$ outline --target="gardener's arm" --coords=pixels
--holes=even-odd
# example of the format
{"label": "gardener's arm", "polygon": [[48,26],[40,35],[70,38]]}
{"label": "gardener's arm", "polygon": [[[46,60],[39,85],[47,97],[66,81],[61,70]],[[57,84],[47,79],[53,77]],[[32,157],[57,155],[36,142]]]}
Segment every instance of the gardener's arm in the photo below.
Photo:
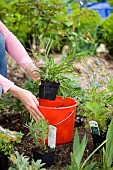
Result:
{"label": "gardener's arm", "polygon": [[27,52],[23,46],[20,42],[16,37],[15,35],[11,33],[5,25],[0,21],[0,32],[3,34],[5,43],[6,50],[10,55],[24,70],[31,76],[33,80],[37,78],[36,77],[33,71],[34,71],[35,68],[36,70],[36,67],[33,61],[29,56]]}
{"label": "gardener's arm", "polygon": [[2,93],[4,93],[8,91],[11,94],[16,97],[20,100],[21,100],[21,101],[30,113],[34,118],[36,121],[41,117],[43,117],[42,113],[41,113],[37,107],[38,103],[37,98],[29,91],[21,88],[15,85],[14,84],[14,83],[9,80],[1,75],[0,76],[0,85],[2,88]]}
{"label": "gardener's arm", "polygon": [[33,71],[37,69],[37,68],[34,63],[34,62],[29,56],[27,52],[23,46],[20,42],[16,37],[15,35],[11,33],[7,27],[0,21],[0,31],[3,35],[5,43],[6,50],[10,55],[24,70],[31,76],[33,80],[37,80],[37,75],[35,71]]}

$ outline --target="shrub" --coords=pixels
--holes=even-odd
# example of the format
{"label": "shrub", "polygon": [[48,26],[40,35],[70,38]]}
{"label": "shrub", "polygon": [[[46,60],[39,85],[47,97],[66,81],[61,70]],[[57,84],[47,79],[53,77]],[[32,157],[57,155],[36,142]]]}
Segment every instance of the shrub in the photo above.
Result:
{"label": "shrub", "polygon": [[97,11],[86,9],[85,8],[80,10],[78,6],[76,4],[72,6],[72,14],[69,15],[65,14],[65,10],[64,13],[66,17],[62,17],[64,20],[61,25],[60,28],[61,31],[65,30],[63,34],[62,38],[61,36],[62,46],[66,44],[69,45],[70,48],[74,54],[78,53],[83,52],[85,51],[86,53],[95,52],[96,43],[97,39],[96,35],[97,31],[97,29],[101,21],[101,18]]}
{"label": "shrub", "polygon": [[112,55],[113,53],[113,21],[112,23],[113,19],[113,14],[110,14],[110,16],[102,21],[99,27],[98,36],[98,38],[100,42],[101,43],[105,44],[108,49],[110,54]]}
{"label": "shrub", "polygon": [[[32,45],[34,40],[36,47],[36,51],[38,51],[40,47],[39,38],[37,37],[41,36],[44,40],[46,45],[50,36],[53,40],[53,45],[52,49],[56,51],[61,51],[63,46],[66,44],[70,44],[71,40],[70,37],[74,39],[73,40],[76,44],[77,40],[73,33],[77,33],[79,37],[83,37],[85,41],[86,40],[90,40],[89,37],[87,37],[91,34],[90,38],[94,38],[95,32],[98,25],[101,19],[98,13],[99,12],[93,11],[95,10],[81,9],[80,11],[78,4],[76,3],[72,3],[72,14],[68,14],[66,5],[62,0],[58,1],[52,0],[46,1],[44,0],[40,1],[24,0],[18,1],[20,0],[16,0],[5,7],[7,7],[7,10],[3,10],[4,16],[3,14],[3,19],[2,19],[6,25],[19,39],[26,47],[32,49]],[[85,42],[84,46],[88,46],[88,49],[90,44],[92,45],[92,42],[90,41],[89,44]],[[80,48],[82,49],[81,45]]]}
{"label": "shrub", "polygon": [[113,5],[113,1],[111,0],[107,0],[107,4],[108,2],[112,7]]}
{"label": "shrub", "polygon": [[7,7],[7,11],[5,19],[3,17],[4,22],[8,27],[21,41],[25,46],[26,41],[30,48],[31,48],[32,43],[33,39],[35,41],[35,45],[38,46],[39,44],[38,40],[38,36],[42,35],[42,37],[47,37],[54,36],[54,39],[57,39],[56,33],[58,33],[59,25],[59,21],[56,20],[55,17],[63,7],[61,1],[50,0],[48,1],[43,0],[41,1],[24,0],[18,1],[20,0],[15,0],[14,2],[10,3]]}

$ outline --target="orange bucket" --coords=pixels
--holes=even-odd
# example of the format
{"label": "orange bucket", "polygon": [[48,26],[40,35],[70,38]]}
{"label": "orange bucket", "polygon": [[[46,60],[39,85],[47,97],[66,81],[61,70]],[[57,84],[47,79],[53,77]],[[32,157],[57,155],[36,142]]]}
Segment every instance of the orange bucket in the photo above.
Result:
{"label": "orange bucket", "polygon": [[61,96],[57,96],[55,100],[51,100],[43,99],[39,98],[38,101],[39,101],[39,105],[38,107],[40,111],[41,111],[45,118],[46,119],[48,120],[50,125],[56,126],[57,130],[56,137],[56,145],[69,143],[70,142],[72,141],[74,133],[74,124],[75,120],[76,110],[77,100],[76,102],[73,98],[67,97],[68,98],[64,98]]}

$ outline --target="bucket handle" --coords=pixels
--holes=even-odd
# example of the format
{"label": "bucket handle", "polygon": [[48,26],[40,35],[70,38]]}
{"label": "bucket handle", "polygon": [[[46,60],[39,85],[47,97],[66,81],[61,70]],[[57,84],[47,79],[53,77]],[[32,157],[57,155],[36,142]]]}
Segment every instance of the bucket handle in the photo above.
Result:
{"label": "bucket handle", "polygon": [[52,125],[54,126],[58,125],[62,123],[71,117],[74,112],[74,110],[73,110],[68,117],[67,117],[63,120],[55,124]]}

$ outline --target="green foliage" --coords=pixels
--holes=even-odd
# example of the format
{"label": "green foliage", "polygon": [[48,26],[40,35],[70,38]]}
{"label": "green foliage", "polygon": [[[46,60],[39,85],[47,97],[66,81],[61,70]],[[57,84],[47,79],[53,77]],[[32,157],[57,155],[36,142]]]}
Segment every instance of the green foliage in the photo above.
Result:
{"label": "green foliage", "polygon": [[86,10],[87,9],[82,9],[79,13],[79,10],[75,10],[73,13],[74,17],[76,14],[78,17],[78,22],[79,22],[76,28],[78,30],[76,31],[81,31],[83,33],[87,32],[91,33],[92,36],[94,31],[95,32],[97,28],[102,20],[97,11],[88,9]]}
{"label": "green foliage", "polygon": [[90,170],[94,169],[94,168],[96,164],[96,162],[92,162],[90,159],[98,149],[102,147],[105,143],[107,141],[105,141],[97,148],[84,160],[86,161],[82,161],[82,160],[87,143],[86,136],[85,134],[84,136],[81,142],[80,142],[77,128],[74,136],[73,151],[71,154],[71,164],[69,168],[69,170]]}
{"label": "green foliage", "polygon": [[113,144],[113,139],[112,135],[113,125],[113,118],[109,126],[106,138],[107,140],[105,147],[104,149],[103,147],[103,151],[102,164],[102,169],[105,170],[103,169],[107,170],[111,170],[111,166],[113,169],[113,150],[112,152]]}
{"label": "green foliage", "polygon": [[80,101],[81,99],[82,97],[83,99],[84,91],[81,87],[79,83],[79,78],[75,77],[75,75],[72,76],[72,77],[65,79],[61,82],[58,92],[58,96],[59,95],[66,97],[71,97],[76,99]]}
{"label": "green foliage", "polygon": [[25,81],[26,82],[22,84],[21,87],[27,90],[30,90],[38,99],[39,93],[39,80],[34,81],[31,79],[29,79]]}
{"label": "green foliage", "polygon": [[[113,1],[111,0],[107,0],[106,2],[109,3],[113,8]],[[112,13],[112,10],[111,11]]]}
{"label": "green foliage", "polygon": [[45,81],[56,82],[60,83],[60,85],[58,93],[59,94],[65,97],[67,96],[71,97],[80,96],[80,95],[82,92],[82,90],[77,80],[75,80],[74,70],[73,65],[75,57],[72,56],[74,55],[66,55],[64,52],[62,55],[59,62],[55,62],[55,57],[51,54],[49,54],[50,49],[51,50],[52,43],[51,39],[50,41],[47,46],[48,47],[44,47],[44,44],[42,40],[40,40],[43,47],[44,50],[45,48],[45,51],[42,57],[43,59],[44,57],[44,63],[41,67],[34,71],[38,72],[37,73],[37,77],[40,77],[40,81],[43,80]]}
{"label": "green foliage", "polygon": [[41,80],[47,80],[53,82],[59,82],[59,83],[64,79],[66,79],[65,75],[71,73],[72,73],[73,69],[72,60],[72,58],[68,57],[62,57],[61,61],[59,63],[55,63],[54,57],[52,55],[48,57],[45,57],[45,63],[43,67],[43,69],[36,70],[39,74],[38,76],[42,77],[41,78]]}
{"label": "green foliage", "polygon": [[29,158],[28,157],[23,155],[24,154],[19,154],[16,150],[13,155],[12,153],[9,158],[12,164],[11,167],[10,166],[8,170],[44,170],[46,169],[41,167],[45,164],[40,162],[42,161],[41,160],[37,160],[35,163],[34,160],[32,160],[30,165],[29,161]]}
{"label": "green foliage", "polygon": [[35,145],[39,148],[44,151],[45,149],[46,151],[46,146],[45,141],[47,138],[48,132],[48,128],[49,124],[48,126],[48,121],[42,118],[41,118],[36,122],[35,123],[32,119],[28,124],[29,133],[31,136]]}
{"label": "green foliage", "polygon": [[1,10],[4,6],[5,7],[6,4],[4,0],[1,0],[0,3],[0,8]]}
{"label": "green foliage", "polygon": [[113,21],[112,23],[113,17],[113,13],[111,13],[110,16],[102,21],[99,27],[99,32],[98,30],[99,34],[98,32],[98,38],[100,42],[101,43],[105,44],[108,49],[110,54],[112,55],[113,53],[113,46],[112,48],[113,40],[113,28],[112,30],[113,26]]}
{"label": "green foliage", "polygon": [[1,131],[0,134],[0,152],[1,152],[5,155],[10,155],[12,152],[13,154],[13,152],[15,149],[14,143],[16,142],[17,143],[21,143],[21,139],[23,135],[24,134],[20,132],[13,134],[16,138],[15,139],[13,138],[10,139],[8,136],[9,133],[10,135],[10,131],[7,129],[6,128],[6,132]]}
{"label": "green foliage", "polygon": [[100,92],[97,88],[93,87],[92,86],[92,91],[87,94],[88,96],[89,94],[89,98],[88,98],[85,106],[86,108],[84,115],[88,118],[88,121],[93,120],[97,121],[99,125],[100,130],[105,131],[106,131],[108,127],[107,124],[107,120],[111,120],[113,116],[112,112],[113,110],[113,98],[111,94],[112,94],[112,90],[111,92],[108,87],[110,84],[113,90],[113,86],[110,82],[112,82],[113,81],[111,78],[110,81],[108,81],[108,85],[105,89],[101,89]]}
{"label": "green foliage", "polygon": [[60,21],[55,20],[55,17],[58,12],[63,8],[62,3],[59,1],[52,0],[48,1],[42,0],[43,1],[35,0],[37,1],[27,0],[22,1],[18,0],[13,1],[8,7],[8,14],[6,18],[4,21],[5,23],[8,27],[21,41],[21,42],[25,43],[26,38],[28,39],[27,42],[31,48],[31,39],[35,39],[33,40],[36,41],[36,46],[39,45],[38,38],[39,35],[41,35],[44,37],[50,37],[50,33],[52,37],[53,36],[56,34],[58,28],[59,22]]}
{"label": "green foliage", "polygon": [[98,162],[96,167],[95,168],[95,169],[100,170],[113,170],[113,150],[112,152],[113,142],[112,134],[113,124],[113,118],[109,126],[106,137],[106,142],[100,153],[100,159],[101,157],[100,162]]}
{"label": "green foliage", "polygon": [[[55,51],[61,51],[63,46],[69,44],[71,45],[69,46],[75,48],[75,44],[77,44],[77,49],[76,47],[77,53],[79,50],[79,53],[85,51],[89,48],[92,52],[92,46],[95,47],[96,41],[96,30],[99,24],[101,19],[99,15],[96,11],[93,10],[83,9],[80,10],[78,4],[72,3],[72,14],[68,15],[66,3],[61,0],[60,1],[52,0],[47,1],[45,0],[40,1],[38,0],[34,1],[30,0],[16,0],[7,5],[6,8],[1,10],[1,13],[3,13],[3,21],[6,25],[19,39],[26,47],[31,49],[32,52],[33,48],[32,44],[35,43],[35,48],[36,52],[38,52],[40,47],[40,42],[38,37],[41,36],[44,40],[45,44],[47,44],[49,38],[51,37],[53,41],[53,44],[52,49]],[[74,34],[78,34],[78,37]],[[90,40],[88,36],[90,35]]]}
{"label": "green foliage", "polygon": [[108,123],[107,120],[112,120],[113,114],[113,98],[112,94],[113,86],[113,80],[112,75],[106,73],[101,67],[101,63],[97,62],[96,63],[95,67],[92,63],[92,65],[88,65],[88,67],[85,71],[84,75],[87,81],[87,86],[84,90],[85,93],[84,98],[84,103],[81,103],[78,107],[80,108],[79,112],[84,116],[86,116],[88,121],[94,120],[98,122],[100,130],[101,131],[106,131],[108,127]]}
{"label": "green foliage", "polygon": [[95,54],[96,48],[98,44],[96,41],[97,40],[96,35],[96,29],[94,33],[93,31],[93,35],[90,34],[90,32],[81,33],[80,31],[76,32],[71,32],[71,33],[68,38],[67,41],[67,45],[69,41],[70,42],[69,45],[69,50],[68,54],[71,55],[69,54],[74,54],[76,56],[76,60],[77,60],[81,61],[79,60],[83,57],[81,56],[85,56],[94,55]]}
{"label": "green foliage", "polygon": [[[106,140],[97,148],[85,159],[85,161],[82,160],[84,152],[86,147],[87,142],[86,137],[86,135],[85,134],[82,140],[80,144],[80,142],[78,132],[77,128],[74,136],[73,151],[71,154],[71,166],[70,164],[69,170],[90,170],[94,169],[101,170],[112,170],[113,168],[113,149],[112,151],[113,145],[113,139],[112,135],[113,125],[113,118],[109,126],[106,137]],[[99,148],[102,148],[102,152],[100,152],[101,159],[100,162],[94,162],[90,159]]]}

